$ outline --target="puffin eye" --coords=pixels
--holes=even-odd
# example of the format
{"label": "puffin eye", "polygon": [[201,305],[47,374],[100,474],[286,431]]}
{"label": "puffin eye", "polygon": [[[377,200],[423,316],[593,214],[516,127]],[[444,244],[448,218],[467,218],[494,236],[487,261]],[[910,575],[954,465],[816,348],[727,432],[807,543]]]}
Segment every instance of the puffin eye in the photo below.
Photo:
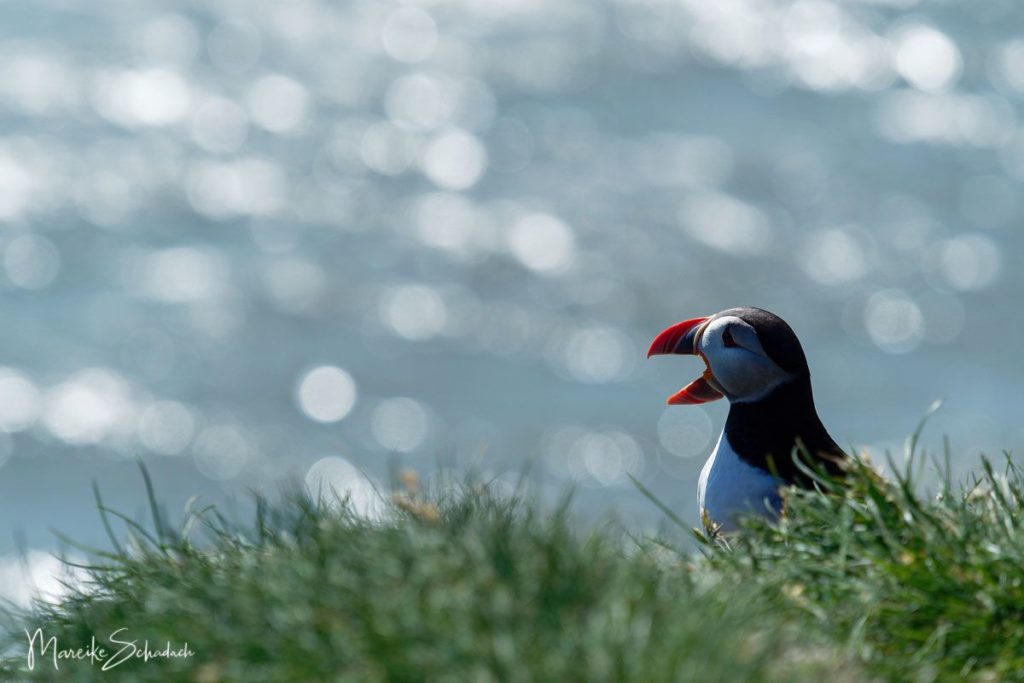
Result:
{"label": "puffin eye", "polygon": [[728,348],[731,347],[737,347],[738,345],[733,338],[732,334],[729,328],[726,328],[723,333],[722,338],[724,346]]}

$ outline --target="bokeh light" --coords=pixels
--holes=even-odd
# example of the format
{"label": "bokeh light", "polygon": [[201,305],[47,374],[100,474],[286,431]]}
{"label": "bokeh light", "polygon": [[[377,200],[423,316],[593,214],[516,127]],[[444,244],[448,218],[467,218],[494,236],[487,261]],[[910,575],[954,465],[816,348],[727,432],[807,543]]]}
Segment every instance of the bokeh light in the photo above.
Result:
{"label": "bokeh light", "polygon": [[663,411],[657,423],[657,434],[660,445],[670,454],[678,458],[693,458],[705,453],[713,436],[713,427],[710,419],[702,408],[696,407],[692,410],[684,411],[671,407]]}
{"label": "bokeh light", "polygon": [[891,353],[906,353],[914,349],[921,340],[924,333],[924,319],[920,309],[914,300],[899,290],[884,290],[869,296],[864,308],[864,322],[868,333],[873,341],[882,349]]}
{"label": "bokeh light", "polygon": [[383,175],[397,175],[408,169],[415,159],[417,153],[415,139],[406,131],[390,123],[377,123],[368,127],[362,137],[361,144],[361,156],[367,167]]}
{"label": "bokeh light", "polygon": [[40,391],[32,381],[16,370],[7,368],[0,368],[0,430],[7,432],[17,432],[26,429],[32,425],[38,417],[40,409]]}
{"label": "bokeh light", "polygon": [[60,268],[60,255],[52,241],[42,236],[29,234],[21,236],[11,241],[3,251],[3,263],[8,280],[17,287],[28,289],[37,289],[47,286],[56,278]]}
{"label": "bokeh light", "polygon": [[208,478],[219,481],[231,479],[239,475],[250,461],[254,459],[253,447],[241,429],[232,424],[216,424],[205,428],[198,434],[192,447],[193,459],[197,469]]}
{"label": "bokeh light", "polygon": [[371,419],[371,427],[374,438],[384,449],[405,453],[416,451],[428,436],[430,428],[430,417],[422,404],[410,398],[400,397],[383,400],[374,410]]}
{"label": "bokeh light", "polygon": [[262,77],[250,86],[246,95],[246,102],[250,117],[258,125],[273,133],[290,133],[299,129],[306,119],[310,105],[308,92],[302,84],[286,76],[275,74]]}
{"label": "bokeh light", "polygon": [[65,562],[57,555],[39,550],[31,550],[22,555],[0,556],[0,598],[19,608],[28,609],[37,599],[45,604],[55,604],[76,588],[81,589],[86,587],[87,574],[85,569],[74,566],[82,564],[84,559],[76,554],[68,554],[64,556]]}
{"label": "bokeh light", "polygon": [[141,444],[153,452],[165,455],[176,455],[182,453],[192,441],[195,427],[195,420],[190,410],[183,404],[173,401],[157,401],[146,407],[139,416],[137,428]]}
{"label": "bokeh light", "polygon": [[615,484],[622,484],[628,481],[627,475],[638,477],[643,476],[643,454],[637,442],[627,434],[615,429],[595,432],[585,433],[573,442],[568,451],[568,466],[576,481],[603,487]]}
{"label": "bokeh light", "polygon": [[539,213],[522,217],[513,224],[508,235],[508,245],[513,255],[527,268],[541,272],[556,273],[566,270],[572,263],[575,257],[575,238],[572,229],[560,219],[549,214]]}
{"label": "bokeh light", "polygon": [[93,368],[81,372],[48,390],[44,399],[43,420],[48,430],[56,437],[71,444],[82,445],[97,444],[105,439],[116,436],[119,432],[132,429],[136,407],[130,395],[131,389],[123,378],[113,371],[103,368]]}
{"label": "bokeh light", "polygon": [[759,254],[769,247],[772,235],[771,226],[761,211],[752,205],[725,194],[708,193],[693,195],[685,201],[680,212],[681,224],[692,239],[717,250],[741,256],[753,256]]}
{"label": "bokeh light", "polygon": [[910,25],[900,29],[894,37],[895,49],[894,59],[897,72],[913,86],[921,90],[930,92],[945,90],[954,83],[959,76],[962,67],[960,53],[955,43],[939,30],[927,25]]}
{"label": "bokeh light", "polygon": [[571,330],[555,337],[552,343],[552,347],[557,359],[563,364],[569,376],[578,381],[589,383],[601,383],[625,379],[633,367],[637,353],[637,349],[623,332],[607,326],[590,326]]}
{"label": "bokeh light", "polygon": [[934,254],[935,264],[948,285],[957,290],[967,291],[983,289],[991,285],[999,276],[1001,265],[1000,253],[994,242],[984,235],[967,235],[944,241],[937,246]]}
{"label": "bokeh light", "polygon": [[219,252],[193,247],[175,247],[148,254],[131,264],[132,270],[131,276],[138,291],[141,295],[155,300],[174,303],[183,303],[218,298],[224,294],[227,286],[227,266]]}
{"label": "bokeh light", "polygon": [[612,428],[590,430],[577,426],[563,426],[548,434],[542,446],[546,467],[552,475],[593,489],[628,484],[630,476],[639,478],[645,475],[645,459],[643,449],[638,441],[626,432]]}
{"label": "bokeh light", "polygon": [[380,315],[385,324],[398,335],[410,340],[425,340],[438,335],[444,328],[448,319],[447,307],[443,299],[435,289],[422,285],[403,285],[388,291],[382,299],[380,309]]}
{"label": "bokeh light", "polygon": [[445,189],[464,190],[475,185],[487,168],[487,153],[481,142],[471,133],[456,129],[442,134],[429,142],[423,152],[422,162],[424,174],[438,186]]}
{"label": "bokeh light", "polygon": [[370,518],[376,518],[383,512],[384,506],[373,483],[350,463],[340,456],[327,456],[318,460],[308,469],[305,479],[306,488],[311,497],[330,505],[346,503],[357,513]]}
{"label": "bokeh light", "polygon": [[408,6],[396,9],[386,20],[381,30],[381,43],[389,55],[400,62],[413,63],[421,62],[429,58],[434,51],[438,41],[437,27],[430,15],[418,7]]}
{"label": "bokeh light", "polygon": [[297,397],[300,408],[310,419],[324,423],[336,422],[343,419],[350,413],[356,402],[357,395],[356,384],[350,375],[343,369],[333,366],[321,366],[306,372],[299,382],[297,390]]}
{"label": "bokeh light", "polygon": [[192,135],[196,143],[206,151],[225,154],[234,152],[239,149],[246,139],[248,131],[248,117],[244,109],[230,99],[218,97],[206,99],[197,109],[192,122]]}
{"label": "bokeh light", "polygon": [[862,279],[869,269],[868,257],[864,248],[850,231],[836,228],[813,233],[808,239],[801,262],[809,277],[822,284],[840,286]]}

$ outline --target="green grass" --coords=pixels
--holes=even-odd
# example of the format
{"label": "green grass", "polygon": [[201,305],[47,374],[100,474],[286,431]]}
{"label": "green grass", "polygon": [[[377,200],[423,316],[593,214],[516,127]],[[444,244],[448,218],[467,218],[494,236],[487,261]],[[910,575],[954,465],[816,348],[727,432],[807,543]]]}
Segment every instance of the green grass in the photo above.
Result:
{"label": "green grass", "polygon": [[924,500],[914,492],[908,472],[889,485],[862,468],[832,495],[808,494],[791,496],[787,518],[778,525],[752,524],[747,533],[731,541],[730,551],[713,553],[708,570],[739,577],[779,602],[780,607],[807,627],[828,634],[829,640],[863,663],[868,671],[890,680],[1005,681],[1024,678],[1024,479],[1008,456],[1001,472],[983,458],[981,474],[965,487],[955,487],[946,480],[937,495]]}
{"label": "green grass", "polygon": [[25,620],[59,638],[61,647],[84,646],[122,627],[155,646],[189,644],[193,658],[128,662],[106,673],[84,662],[40,663],[24,672],[25,635],[14,634],[16,653],[0,674],[32,680],[245,681],[910,681],[1024,681],[1024,478],[1008,459],[998,472],[987,460],[967,487],[942,483],[936,496],[917,492],[908,469],[889,483],[858,463],[842,485],[822,481],[821,491],[789,493],[785,518],[777,526],[751,521],[742,533],[726,539],[705,539],[701,555],[688,540],[638,539],[611,524],[585,529],[573,521],[568,504],[546,511],[530,500],[492,495],[485,487],[466,485],[429,497],[410,489],[395,499],[381,519],[365,520],[335,501],[317,502],[294,492],[273,505],[261,501],[253,524],[241,528],[208,511],[186,519],[187,529],[172,530],[154,508],[156,531],[130,524],[132,539],[123,550],[96,556],[90,589],[53,606],[38,605]]}

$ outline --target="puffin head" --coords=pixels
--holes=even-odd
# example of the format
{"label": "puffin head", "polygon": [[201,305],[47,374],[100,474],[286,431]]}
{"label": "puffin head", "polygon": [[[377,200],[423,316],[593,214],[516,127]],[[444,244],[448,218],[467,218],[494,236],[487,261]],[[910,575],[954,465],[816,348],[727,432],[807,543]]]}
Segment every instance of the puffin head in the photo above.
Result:
{"label": "puffin head", "polygon": [[729,309],[710,316],[685,320],[666,329],[653,340],[647,356],[666,354],[698,355],[707,365],[703,375],[669,398],[668,404],[699,404],[725,397],[732,403],[748,403],[760,400],[785,383],[809,376],[807,362],[799,340],[786,322],[770,312],[756,308],[745,307]]}

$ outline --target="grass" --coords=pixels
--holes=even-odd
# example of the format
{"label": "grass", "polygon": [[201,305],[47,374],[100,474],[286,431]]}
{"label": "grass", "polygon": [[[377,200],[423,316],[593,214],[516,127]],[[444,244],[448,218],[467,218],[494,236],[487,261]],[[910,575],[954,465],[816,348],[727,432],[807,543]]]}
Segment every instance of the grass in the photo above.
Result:
{"label": "grass", "polygon": [[55,606],[39,605],[21,619],[58,638],[61,647],[83,647],[123,627],[155,649],[187,642],[195,654],[187,659],[132,660],[104,673],[86,661],[37,661],[35,671],[25,671],[25,634],[13,635],[19,653],[0,673],[20,680],[245,681],[952,681],[1024,681],[1024,477],[1008,458],[998,470],[985,459],[975,479],[960,487],[945,480],[932,495],[918,492],[909,466],[889,481],[857,462],[842,485],[824,480],[817,491],[788,493],[786,516],[777,526],[751,520],[742,533],[724,539],[702,536],[702,555],[687,542],[635,538],[610,524],[584,530],[572,520],[569,503],[545,512],[528,499],[493,495],[487,488],[467,484],[437,495],[422,495],[412,481],[379,518],[366,520],[335,499],[316,501],[294,492],[273,505],[260,500],[252,525],[233,525],[209,510],[189,516],[182,528],[171,528],[153,504],[154,530],[129,521],[130,541],[112,553],[95,553],[90,585]]}
{"label": "grass", "polygon": [[790,496],[787,518],[776,526],[753,522],[747,533],[731,541],[730,551],[712,553],[709,570],[740,577],[774,600],[806,628],[818,630],[885,680],[1004,681],[1024,679],[1024,477],[1008,457],[1000,472],[985,458],[980,473],[967,487],[956,488],[946,480],[937,494],[926,501],[916,495],[908,472],[889,485],[864,469],[857,471],[848,484],[826,495],[816,493]]}

